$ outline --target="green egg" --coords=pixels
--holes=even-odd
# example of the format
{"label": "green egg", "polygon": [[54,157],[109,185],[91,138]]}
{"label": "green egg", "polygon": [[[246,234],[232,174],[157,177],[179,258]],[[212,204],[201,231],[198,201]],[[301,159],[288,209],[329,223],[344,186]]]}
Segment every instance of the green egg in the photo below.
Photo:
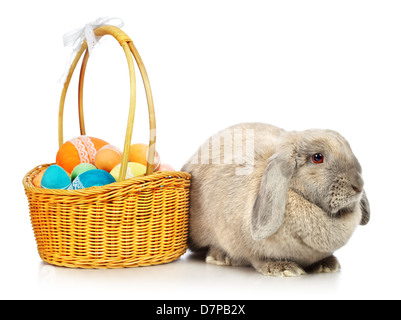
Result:
{"label": "green egg", "polygon": [[71,174],[71,181],[74,181],[75,178],[82,173],[92,170],[97,169],[95,166],[89,163],[82,163],[78,165],[73,169],[73,170]]}

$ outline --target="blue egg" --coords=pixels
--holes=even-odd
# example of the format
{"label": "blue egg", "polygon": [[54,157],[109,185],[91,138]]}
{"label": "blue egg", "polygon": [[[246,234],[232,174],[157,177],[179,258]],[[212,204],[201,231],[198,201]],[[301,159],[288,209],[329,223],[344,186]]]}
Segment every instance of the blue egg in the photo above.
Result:
{"label": "blue egg", "polygon": [[71,182],[70,178],[67,172],[61,167],[57,165],[50,165],[52,166],[48,167],[43,175],[41,182],[41,187],[45,189],[66,189],[70,186]]}
{"label": "blue egg", "polygon": [[87,171],[80,174],[76,177],[69,188],[71,190],[77,190],[97,186],[103,186],[112,183],[116,182],[115,178],[108,172],[104,170],[98,169]]}

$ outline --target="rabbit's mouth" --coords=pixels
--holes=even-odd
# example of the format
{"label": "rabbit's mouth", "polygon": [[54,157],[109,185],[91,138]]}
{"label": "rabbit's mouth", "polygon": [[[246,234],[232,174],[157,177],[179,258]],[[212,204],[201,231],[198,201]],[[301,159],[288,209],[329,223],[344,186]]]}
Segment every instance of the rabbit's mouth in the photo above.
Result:
{"label": "rabbit's mouth", "polygon": [[344,191],[340,190],[340,192],[336,193],[330,193],[330,199],[328,203],[329,211],[332,217],[340,217],[347,214],[351,213],[355,211],[357,206],[360,201],[362,194],[359,192],[354,192],[353,194],[348,190]]}
{"label": "rabbit's mouth", "polygon": [[337,211],[333,216],[340,218],[341,217],[345,216],[345,215],[353,213],[355,211],[355,207],[351,208],[348,207],[344,208],[343,208]]}
{"label": "rabbit's mouth", "polygon": [[355,212],[356,209],[360,199],[360,196],[352,196],[351,198],[345,199],[341,205],[337,205],[336,207],[332,207],[330,211],[332,217],[337,217],[339,218],[351,213]]}

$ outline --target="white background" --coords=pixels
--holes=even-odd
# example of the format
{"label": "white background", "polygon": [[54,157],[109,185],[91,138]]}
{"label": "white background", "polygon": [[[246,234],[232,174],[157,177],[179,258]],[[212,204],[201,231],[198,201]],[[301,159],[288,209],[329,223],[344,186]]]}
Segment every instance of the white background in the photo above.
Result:
{"label": "white background", "polygon": [[[283,299],[401,299],[400,203],[400,151],[401,59],[401,3],[397,1],[254,1],[209,1],[144,1],[42,1],[3,1],[1,5],[0,113],[1,147],[0,222],[0,299]],[[364,170],[365,188],[371,204],[372,219],[369,225],[358,229],[349,243],[336,254],[343,268],[338,274],[308,276],[292,279],[263,277],[251,268],[220,267],[206,264],[199,257],[189,254],[175,262],[160,266],[115,270],[81,270],[53,267],[41,261],[37,252],[22,182],[25,173],[39,164],[54,162],[58,147],[57,128],[58,108],[61,86],[57,81],[62,75],[70,53],[62,44],[63,34],[101,16],[117,16],[125,21],[124,31],[130,35],[142,56],[150,78],[155,102],[157,126],[157,148],[163,161],[179,169],[205,139],[217,131],[235,123],[246,121],[264,121],[293,131],[319,127],[337,130],[348,139]],[[114,39],[108,38],[96,47],[88,65],[85,90],[85,116],[87,133],[122,147],[128,111],[128,72],[123,52]],[[73,77],[65,111],[65,140],[79,135],[77,116],[77,77]],[[139,92],[133,142],[146,142],[148,135],[146,107],[142,85],[138,83]]]}

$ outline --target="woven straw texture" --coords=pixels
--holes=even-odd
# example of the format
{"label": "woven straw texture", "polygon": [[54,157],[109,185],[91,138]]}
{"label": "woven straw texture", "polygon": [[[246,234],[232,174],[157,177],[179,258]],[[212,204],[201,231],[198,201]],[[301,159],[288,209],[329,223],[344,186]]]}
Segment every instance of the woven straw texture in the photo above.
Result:
{"label": "woven straw texture", "polygon": [[[150,129],[149,154],[146,176],[123,180],[101,187],[95,187],[78,190],[51,190],[35,187],[33,181],[38,173],[51,164],[37,166],[25,175],[23,183],[28,200],[31,220],[40,258],[49,263],[61,266],[77,268],[117,268],[155,265],[170,262],[179,258],[187,249],[190,174],[183,172],[153,172],[153,163],[155,148],[155,120],[152,96],[148,79],[143,63],[130,38],[118,28],[110,26],[102,26],[94,31],[97,36],[111,35],[119,42],[126,54],[130,74],[131,94],[127,130],[120,173],[120,177],[125,177],[135,112],[135,74],[132,56],[133,54],[141,73],[147,96]],[[71,66],[60,101],[59,124],[59,145],[63,145],[63,114],[65,97],[74,69],[85,51],[80,74],[79,87],[79,115],[81,134],[86,134],[83,118],[82,93],[85,70],[88,59],[87,44],[84,42]]]}
{"label": "woven straw texture", "polygon": [[188,215],[190,176],[183,172],[158,172],[151,175],[115,183],[107,186],[76,190],[48,190],[35,187],[32,182],[37,173],[48,165],[43,165],[31,170],[24,178],[25,190],[28,198],[32,224],[40,257],[45,261],[52,264],[69,267],[92,268],[116,268],[152,265],[170,262],[179,258],[187,249]]}

